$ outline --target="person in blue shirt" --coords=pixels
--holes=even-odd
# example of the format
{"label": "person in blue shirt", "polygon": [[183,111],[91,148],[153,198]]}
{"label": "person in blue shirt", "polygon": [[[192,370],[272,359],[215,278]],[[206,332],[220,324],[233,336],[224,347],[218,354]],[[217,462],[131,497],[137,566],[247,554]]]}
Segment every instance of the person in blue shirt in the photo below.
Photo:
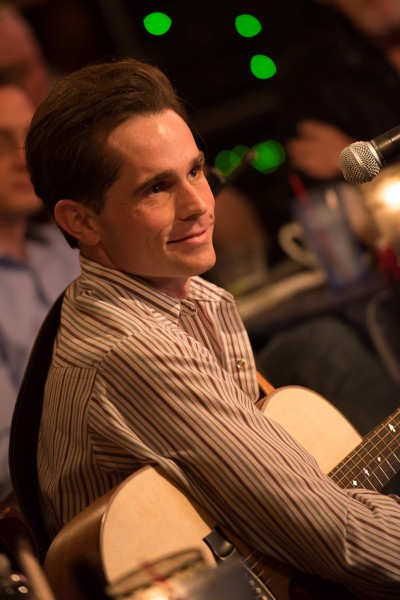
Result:
{"label": "person in blue shirt", "polygon": [[21,88],[1,77],[0,72],[0,500],[11,491],[8,469],[8,451],[10,424],[16,398],[32,344],[42,321],[50,306],[67,284],[78,275],[79,267],[77,254],[69,248],[55,224],[49,221],[35,222],[34,218],[42,212],[42,202],[34,193],[26,168],[24,145],[25,136],[34,111],[31,101]]}

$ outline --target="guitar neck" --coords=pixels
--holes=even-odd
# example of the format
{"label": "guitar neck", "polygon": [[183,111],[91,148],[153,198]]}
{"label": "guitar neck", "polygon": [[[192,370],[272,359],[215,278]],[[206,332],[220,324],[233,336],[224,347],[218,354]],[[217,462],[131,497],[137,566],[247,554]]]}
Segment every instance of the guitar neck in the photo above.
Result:
{"label": "guitar neck", "polygon": [[379,491],[400,471],[400,447],[399,443],[400,421],[400,407],[392,415],[370,432],[354,450],[328,474],[336,483],[342,487],[362,488]]}

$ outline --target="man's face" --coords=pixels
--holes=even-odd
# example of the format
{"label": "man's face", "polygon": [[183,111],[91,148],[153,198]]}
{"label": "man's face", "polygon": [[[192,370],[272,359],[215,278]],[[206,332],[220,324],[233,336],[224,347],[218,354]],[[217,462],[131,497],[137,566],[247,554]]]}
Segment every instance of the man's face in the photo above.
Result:
{"label": "man's face", "polygon": [[182,118],[170,109],[159,114],[135,117],[119,126],[109,137],[108,145],[124,158],[117,180],[106,193],[104,211],[99,215],[93,215],[100,240],[94,258],[103,264],[144,278],[157,288],[177,297],[184,296],[187,290],[188,278],[204,272],[213,266],[215,257],[212,241],[214,214],[214,198],[204,174],[204,158],[197,146],[189,128]]}
{"label": "man's face", "polygon": [[332,3],[352,22],[353,26],[367,36],[376,37],[385,37],[397,32],[400,30],[400,0],[332,0]]}
{"label": "man's face", "polygon": [[28,217],[42,208],[42,204],[35,194],[27,172],[24,151],[24,141],[33,113],[33,107],[24,93],[16,87],[12,86],[0,87],[0,219],[5,220]]}

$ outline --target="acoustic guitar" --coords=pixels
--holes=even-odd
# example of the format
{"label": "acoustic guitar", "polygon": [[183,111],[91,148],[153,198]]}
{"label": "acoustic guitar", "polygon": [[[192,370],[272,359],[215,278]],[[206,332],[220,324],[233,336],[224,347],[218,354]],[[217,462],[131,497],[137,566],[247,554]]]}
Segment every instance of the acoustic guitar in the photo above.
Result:
{"label": "acoustic guitar", "polygon": [[[83,597],[74,577],[76,565],[90,560],[100,567],[105,583],[113,582],[142,565],[154,563],[162,557],[190,548],[200,548],[208,565],[215,566],[218,553],[212,546],[213,532],[222,535],[214,520],[154,468],[145,467],[97,500],[68,523],[57,535],[49,549],[44,568],[58,600],[78,600]],[[363,439],[337,409],[319,395],[305,388],[291,386],[277,389],[268,396],[262,409],[263,414],[279,422],[316,458],[321,469],[343,488],[358,487],[380,491],[400,469],[400,449],[399,444],[400,408]],[[342,589],[339,594],[334,585],[312,577],[295,573],[292,569],[251,550],[245,543],[227,534],[228,547],[240,557],[256,583],[260,598],[267,600],[306,600],[353,597]]]}

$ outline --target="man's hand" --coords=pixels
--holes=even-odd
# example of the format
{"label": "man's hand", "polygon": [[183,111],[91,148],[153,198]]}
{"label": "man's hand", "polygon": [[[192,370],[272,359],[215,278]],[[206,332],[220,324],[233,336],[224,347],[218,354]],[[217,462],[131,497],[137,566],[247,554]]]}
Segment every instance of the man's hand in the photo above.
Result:
{"label": "man's hand", "polygon": [[341,150],[354,140],[335,126],[317,121],[309,120],[302,120],[298,126],[298,136],[288,141],[286,148],[291,165],[295,168],[303,172],[308,176],[312,178],[321,180],[333,178],[341,174],[339,159]]}

